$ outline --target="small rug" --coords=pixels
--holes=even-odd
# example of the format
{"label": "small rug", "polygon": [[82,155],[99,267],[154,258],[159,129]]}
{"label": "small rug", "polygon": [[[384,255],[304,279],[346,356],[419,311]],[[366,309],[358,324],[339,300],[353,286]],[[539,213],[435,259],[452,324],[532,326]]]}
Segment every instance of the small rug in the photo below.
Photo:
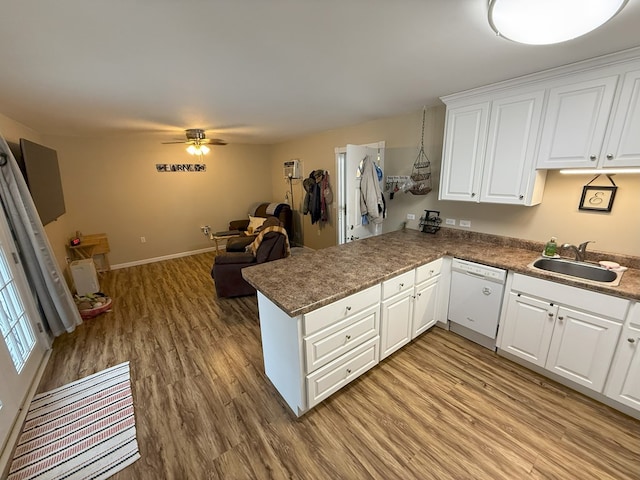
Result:
{"label": "small rug", "polygon": [[105,479],[134,462],[140,457],[137,443],[130,378],[129,361],[53,390],[35,396],[30,406],[9,472],[8,480],[39,479]]}

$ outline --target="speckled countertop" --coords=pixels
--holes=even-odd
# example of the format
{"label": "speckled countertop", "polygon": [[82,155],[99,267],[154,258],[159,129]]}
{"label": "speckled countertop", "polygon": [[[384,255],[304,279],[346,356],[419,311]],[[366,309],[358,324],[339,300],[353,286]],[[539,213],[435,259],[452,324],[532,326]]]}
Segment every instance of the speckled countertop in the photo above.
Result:
{"label": "speckled countertop", "polygon": [[452,229],[442,228],[437,234],[427,234],[411,229],[396,231],[346,244],[292,256],[288,258],[243,269],[243,277],[258,290],[292,317],[304,314],[436,259],[446,255],[497,267],[532,276],[629,299],[640,300],[640,258],[594,251],[587,254],[588,261],[612,260],[630,268],[623,275],[618,287],[590,283],[558,276],[554,274],[530,269],[528,265],[541,255],[543,244],[509,238]]}

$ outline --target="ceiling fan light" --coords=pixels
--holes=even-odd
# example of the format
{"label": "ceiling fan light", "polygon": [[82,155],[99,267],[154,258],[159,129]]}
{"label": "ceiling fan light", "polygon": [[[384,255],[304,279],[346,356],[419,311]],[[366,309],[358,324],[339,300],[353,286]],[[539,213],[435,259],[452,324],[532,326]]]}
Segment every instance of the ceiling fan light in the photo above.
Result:
{"label": "ceiling fan light", "polygon": [[499,35],[515,42],[536,45],[544,45],[562,42],[576,38],[592,31],[599,27],[615,16],[626,4],[628,0],[489,0],[489,22],[494,31]]}
{"label": "ceiling fan light", "polygon": [[208,146],[204,145],[200,145],[200,150],[202,155],[208,154],[210,152],[210,148]]}
{"label": "ceiling fan light", "polygon": [[198,147],[194,145],[189,145],[186,149],[187,152],[192,155],[200,155]]}

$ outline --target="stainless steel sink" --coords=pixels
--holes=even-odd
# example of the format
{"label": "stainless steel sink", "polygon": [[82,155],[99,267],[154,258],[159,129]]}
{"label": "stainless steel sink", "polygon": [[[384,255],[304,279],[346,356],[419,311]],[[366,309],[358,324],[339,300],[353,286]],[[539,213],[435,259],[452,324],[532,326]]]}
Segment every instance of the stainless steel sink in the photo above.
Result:
{"label": "stainless steel sink", "polygon": [[532,268],[590,281],[614,286],[619,284],[621,272],[612,271],[598,265],[582,262],[567,259],[553,258],[539,258],[528,266]]}

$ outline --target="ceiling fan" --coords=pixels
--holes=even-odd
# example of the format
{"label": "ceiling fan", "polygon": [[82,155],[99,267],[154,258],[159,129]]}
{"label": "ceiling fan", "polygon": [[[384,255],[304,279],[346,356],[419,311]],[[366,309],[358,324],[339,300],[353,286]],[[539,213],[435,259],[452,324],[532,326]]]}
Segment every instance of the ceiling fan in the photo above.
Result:
{"label": "ceiling fan", "polygon": [[227,145],[227,142],[218,138],[207,139],[205,135],[205,131],[202,129],[185,129],[186,140],[182,140],[169,142],[163,142],[163,144],[177,144],[182,143],[188,145],[187,152],[193,155],[200,155],[207,154],[211,149],[206,145],[213,145],[222,146]]}

